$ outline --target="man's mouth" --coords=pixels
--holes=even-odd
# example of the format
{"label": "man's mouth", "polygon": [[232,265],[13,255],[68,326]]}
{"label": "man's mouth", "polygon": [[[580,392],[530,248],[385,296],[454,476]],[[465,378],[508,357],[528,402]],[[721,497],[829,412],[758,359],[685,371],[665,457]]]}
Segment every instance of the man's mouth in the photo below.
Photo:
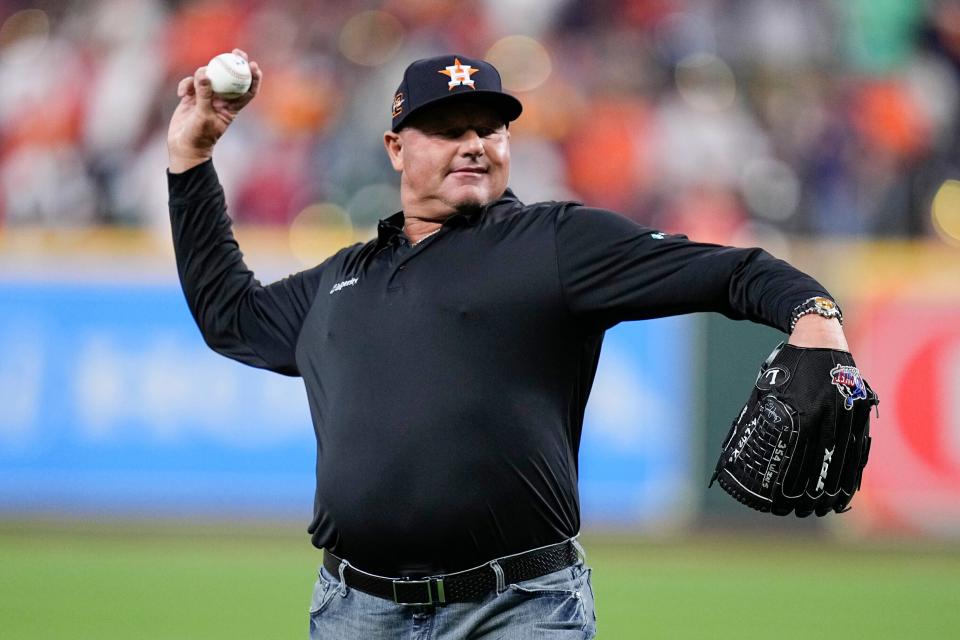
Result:
{"label": "man's mouth", "polygon": [[457,174],[483,174],[487,173],[487,170],[481,167],[466,167],[464,168],[456,169],[450,172],[452,173]]}

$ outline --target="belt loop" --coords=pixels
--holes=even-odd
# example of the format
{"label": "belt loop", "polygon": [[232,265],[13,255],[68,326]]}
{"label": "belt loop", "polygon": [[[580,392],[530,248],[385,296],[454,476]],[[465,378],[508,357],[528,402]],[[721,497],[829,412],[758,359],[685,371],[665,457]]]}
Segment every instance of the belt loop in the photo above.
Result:
{"label": "belt loop", "polygon": [[346,560],[342,559],[338,569],[339,578],[340,582],[339,589],[339,595],[342,597],[346,597],[347,593],[347,586],[345,578],[345,572],[348,567],[350,567],[350,563]]}
{"label": "belt loop", "polygon": [[491,568],[494,572],[496,576],[496,591],[497,595],[505,591],[506,587],[504,573],[496,558],[488,563]]}
{"label": "belt loop", "polygon": [[575,536],[569,540],[576,550],[579,557],[582,562],[586,562],[587,553],[584,548],[577,539],[577,536]]}

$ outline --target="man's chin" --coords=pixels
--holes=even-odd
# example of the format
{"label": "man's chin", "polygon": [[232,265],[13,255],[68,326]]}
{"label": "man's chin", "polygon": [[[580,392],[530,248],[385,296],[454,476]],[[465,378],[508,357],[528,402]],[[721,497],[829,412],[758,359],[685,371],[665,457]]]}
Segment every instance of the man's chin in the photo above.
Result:
{"label": "man's chin", "polygon": [[460,213],[475,211],[481,208],[487,204],[487,201],[484,201],[479,198],[469,198],[467,199],[462,199],[454,204],[454,210]]}
{"label": "man's chin", "polygon": [[456,194],[456,197],[452,198],[450,204],[458,212],[472,211],[483,207],[491,202],[494,198],[489,194],[488,190],[475,189],[472,189]]}

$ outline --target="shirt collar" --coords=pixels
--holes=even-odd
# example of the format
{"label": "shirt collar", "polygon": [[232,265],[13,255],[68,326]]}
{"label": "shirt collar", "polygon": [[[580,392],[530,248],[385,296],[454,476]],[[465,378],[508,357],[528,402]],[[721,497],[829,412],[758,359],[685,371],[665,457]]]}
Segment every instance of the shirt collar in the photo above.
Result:
{"label": "shirt collar", "polygon": [[404,216],[402,210],[388,217],[379,221],[378,226],[378,245],[383,245],[387,244],[393,239],[402,234],[404,221]]}
{"label": "shirt collar", "polygon": [[[475,223],[482,218],[488,210],[495,208],[520,202],[509,187],[498,199],[478,209],[472,211],[457,213],[445,220],[443,224],[447,226],[468,226]],[[404,218],[403,212],[399,211],[379,221],[378,226],[378,245],[382,246],[387,244],[403,232]]]}

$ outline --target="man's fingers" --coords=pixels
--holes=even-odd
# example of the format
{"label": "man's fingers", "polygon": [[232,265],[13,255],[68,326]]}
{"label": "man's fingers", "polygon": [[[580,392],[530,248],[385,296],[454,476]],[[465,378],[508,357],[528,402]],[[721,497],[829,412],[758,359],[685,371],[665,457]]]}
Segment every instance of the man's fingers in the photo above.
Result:
{"label": "man's fingers", "polygon": [[211,82],[207,76],[205,66],[198,68],[194,75],[194,88],[197,98],[197,103],[201,110],[212,110],[213,91]]}
{"label": "man's fingers", "polygon": [[249,64],[252,76],[251,86],[249,90],[251,97],[256,95],[261,85],[263,75],[258,63],[254,61]]}
{"label": "man's fingers", "polygon": [[252,76],[251,86],[249,90],[248,89],[251,98],[257,94],[262,78],[262,72],[257,62],[249,60],[248,54],[243,50],[238,48],[233,48],[232,53],[239,56],[248,61]]}
{"label": "man's fingers", "polygon": [[194,80],[193,76],[189,76],[184,78],[178,83],[177,92],[177,96],[182,98],[186,95],[192,95],[194,92],[194,88],[193,84]]}

